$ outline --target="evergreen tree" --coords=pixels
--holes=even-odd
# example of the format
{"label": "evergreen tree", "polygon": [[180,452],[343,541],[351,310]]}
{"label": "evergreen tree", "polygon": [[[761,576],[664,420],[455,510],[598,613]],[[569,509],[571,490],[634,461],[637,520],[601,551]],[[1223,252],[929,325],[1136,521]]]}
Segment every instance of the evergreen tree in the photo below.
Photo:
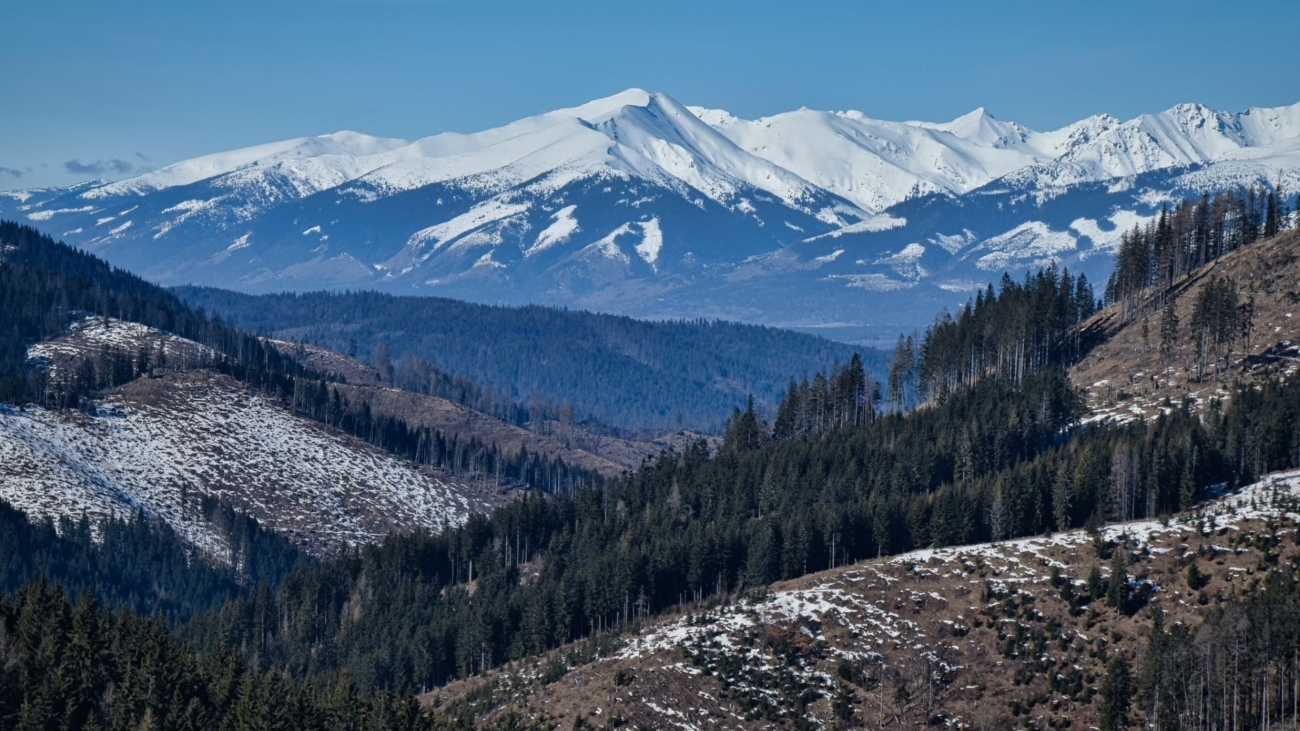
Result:
{"label": "evergreen tree", "polygon": [[1108,663],[1105,677],[1101,687],[1101,721],[1100,728],[1104,731],[1123,731],[1129,728],[1129,715],[1134,689],[1134,685],[1129,662],[1123,655],[1117,654]]}
{"label": "evergreen tree", "polygon": [[1121,611],[1126,608],[1129,597],[1129,578],[1127,574],[1127,553],[1122,546],[1114,550],[1110,567],[1110,573],[1106,595],[1106,601],[1109,606]]}
{"label": "evergreen tree", "polygon": [[1171,356],[1174,348],[1178,341],[1179,329],[1179,319],[1176,308],[1175,298],[1168,297],[1162,312],[1160,328],[1160,353],[1165,364],[1166,378],[1167,387],[1171,386],[1170,380]]}

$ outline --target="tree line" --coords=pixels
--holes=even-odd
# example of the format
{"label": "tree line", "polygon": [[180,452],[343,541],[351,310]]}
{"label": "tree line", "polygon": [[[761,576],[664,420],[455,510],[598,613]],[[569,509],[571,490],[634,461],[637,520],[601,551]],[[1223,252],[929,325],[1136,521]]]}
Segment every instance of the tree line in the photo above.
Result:
{"label": "tree line", "polygon": [[[1206,193],[1198,199],[1184,199],[1171,208],[1166,203],[1156,218],[1123,234],[1117,250],[1115,267],[1106,284],[1106,302],[1118,304],[1124,322],[1151,312],[1140,311],[1142,291],[1155,285],[1163,292],[1181,277],[1231,252],[1265,238],[1269,238],[1300,222],[1300,217],[1290,216],[1285,191],[1260,185],[1229,189],[1213,195]],[[1144,305],[1158,310],[1164,303],[1162,298]]]}
{"label": "tree line", "polygon": [[1004,378],[1018,382],[1049,368],[1068,368],[1081,358],[1087,346],[1083,341],[1082,325],[1098,309],[1092,286],[1083,274],[1076,277],[1053,264],[1035,273],[1027,273],[1021,283],[1004,274],[997,292],[991,284],[971,300],[955,317],[944,311],[921,339],[900,336],[889,375],[890,403],[901,410],[906,394],[919,401],[938,398],[989,377]]}
{"label": "tree line", "polygon": [[[24,587],[13,598],[0,596],[0,728],[16,731],[363,731],[444,731],[473,729],[468,719],[446,718],[422,711],[415,697],[382,693],[366,696],[343,676],[319,689],[275,671],[264,672],[249,666],[235,648],[204,657],[174,638],[162,621],[105,611],[88,591],[71,604],[60,587],[41,581]],[[524,729],[524,724],[509,720],[493,728]]]}
{"label": "tree line", "polygon": [[[844,366],[834,365],[828,370],[819,370],[810,382],[806,376],[798,383],[792,378],[777,407],[772,434],[773,439],[789,439],[824,433],[833,429],[863,426],[876,418],[881,397],[880,384],[872,380],[860,355],[855,353]],[[733,413],[727,440],[733,444],[755,440],[754,436],[742,435],[736,431],[746,429],[756,435],[757,422],[753,418],[752,400],[743,414],[738,410]]]}
{"label": "tree line", "polygon": [[1153,629],[1134,671],[1128,669],[1126,659],[1113,660],[1111,676],[1129,674],[1127,693],[1115,694],[1110,728],[1123,728],[1130,708],[1141,710],[1149,721],[1160,729],[1245,729],[1294,728],[1300,719],[1300,582],[1300,567],[1279,561],[1276,545],[1280,539],[1275,533],[1263,535],[1259,547],[1267,574],[1246,596],[1218,604],[1199,626],[1166,623],[1157,607],[1153,609]]}
{"label": "tree line", "polygon": [[212,565],[202,560],[165,522],[138,513],[125,519],[109,518],[93,525],[84,517],[33,521],[23,512],[0,500],[0,595],[11,595],[24,586],[43,580],[57,583],[75,595],[90,594],[107,607],[128,610],[141,616],[162,618],[170,627],[182,623],[197,613],[217,609],[227,601],[258,586],[275,587],[283,577],[301,568],[309,559],[283,537],[260,527],[255,521],[207,497],[194,506],[198,518],[232,550],[229,565]]}

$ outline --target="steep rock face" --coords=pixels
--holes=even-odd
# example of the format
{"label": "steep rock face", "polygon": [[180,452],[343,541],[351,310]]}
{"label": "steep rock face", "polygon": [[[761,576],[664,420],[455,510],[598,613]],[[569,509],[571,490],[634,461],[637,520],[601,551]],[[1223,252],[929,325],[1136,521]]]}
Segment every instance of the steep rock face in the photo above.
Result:
{"label": "steep rock face", "polygon": [[1014,275],[1054,259],[1095,276],[1105,272],[1119,234],[1177,196],[1264,182],[1294,190],[1300,182],[1300,105],[1229,113],[1189,104],[1125,121],[1101,114],[1047,133],[997,119],[982,108],[947,123],[879,121],[858,112],[796,111],[750,121],[713,108],[685,107],[664,94],[634,90],[472,134],[441,134],[411,142],[346,132],[269,144],[183,161],[129,180],[0,194],[0,215],[22,220],[159,282],[215,285],[251,291],[360,287],[451,296],[492,303],[542,303],[650,317],[723,317],[866,338],[923,323],[937,307],[960,304],[973,289],[1009,270]]}

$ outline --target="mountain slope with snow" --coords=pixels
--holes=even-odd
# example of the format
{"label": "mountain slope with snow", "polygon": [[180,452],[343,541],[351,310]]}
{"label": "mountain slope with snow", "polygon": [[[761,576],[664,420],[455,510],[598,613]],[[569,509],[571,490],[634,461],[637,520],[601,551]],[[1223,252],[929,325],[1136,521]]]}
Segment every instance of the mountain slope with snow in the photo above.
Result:
{"label": "mountain slope with snow", "polygon": [[1229,113],[1189,104],[1126,121],[1100,114],[1052,131],[1036,131],[978,110],[948,122],[888,122],[859,113],[800,110],[749,121],[716,109],[684,106],[665,94],[633,90],[471,134],[443,133],[411,142],[347,132],[292,140],[195,158],[123,181],[0,194],[0,216],[22,220],[156,281],[219,286],[254,292],[349,287],[444,295],[491,303],[564,305],[648,317],[718,317],[867,337],[875,330],[922,323],[938,306],[953,306],[988,280],[1054,261],[1103,277],[1122,227],[1147,219],[1174,197],[1238,185],[1300,182],[1300,105]]}
{"label": "mountain slope with snow", "polygon": [[186,517],[200,498],[217,498],[312,551],[330,552],[344,545],[372,542],[389,532],[454,525],[488,506],[466,487],[423,472],[397,458],[303,420],[232,381],[212,374],[168,374],[157,381],[146,379],[128,385],[103,400],[96,414],[62,413],[37,407],[0,409],[0,497],[37,517],[87,516],[94,522],[112,515],[122,518],[138,511],[165,520],[186,540],[221,558],[221,546],[207,523]]}
{"label": "mountain slope with snow", "polygon": [[[423,700],[445,712],[471,714],[480,723],[514,717],[610,719],[616,725],[682,729],[865,728],[938,726],[997,729],[1018,727],[1097,728],[1105,707],[1099,692],[1112,657],[1137,657],[1155,632],[1183,626],[1199,648],[1209,644],[1195,630],[1220,612],[1242,618],[1241,599],[1264,592],[1271,570],[1283,575],[1294,560],[1300,472],[1278,473],[1177,516],[993,543],[928,549],[853,564],[716,600],[687,605],[679,615],[639,622],[633,630],[524,661],[428,693]],[[1113,554],[1123,556],[1129,594],[1142,609],[1113,608],[1089,590],[1110,580]],[[1246,637],[1259,630],[1239,618]],[[1135,699],[1134,716],[1151,707]]]}

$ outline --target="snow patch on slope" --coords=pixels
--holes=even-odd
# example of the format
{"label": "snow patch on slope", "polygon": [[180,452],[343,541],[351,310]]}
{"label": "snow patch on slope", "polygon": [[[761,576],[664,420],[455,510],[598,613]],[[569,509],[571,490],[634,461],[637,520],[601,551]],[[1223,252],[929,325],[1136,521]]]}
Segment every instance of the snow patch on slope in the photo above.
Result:
{"label": "snow patch on slope", "polygon": [[645,262],[657,270],[658,262],[663,243],[663,237],[658,218],[652,218],[639,224],[642,230],[643,238],[635,247],[636,251]]}
{"label": "snow patch on slope", "polygon": [[527,212],[532,207],[530,203],[509,203],[496,199],[492,199],[461,215],[417,232],[410,237],[403,251],[383,268],[395,268],[394,262],[404,263],[426,259],[446,244],[470,232],[501,220]]}
{"label": "snow patch on slope", "polygon": [[525,257],[529,257],[562,242],[566,241],[581,230],[577,220],[573,215],[577,207],[576,205],[569,205],[559,210],[552,216],[553,222],[539,233],[536,240],[524,253]]}
{"label": "snow patch on slope", "polygon": [[988,251],[976,259],[976,266],[982,270],[991,271],[1001,270],[1016,265],[1043,266],[1057,259],[1061,255],[1077,248],[1077,241],[1071,233],[1052,231],[1044,222],[1030,221],[1004,233],[986,240],[971,250],[967,257]]}
{"label": "snow patch on slope", "polygon": [[[56,412],[37,407],[0,407],[0,497],[37,517],[124,517],[138,510],[166,520],[186,539],[200,546],[213,543],[205,525],[187,518],[185,500],[205,495],[218,498],[252,515],[265,525],[317,550],[373,541],[392,530],[459,524],[477,507],[458,489],[400,460],[305,421],[223,377],[206,374],[167,374],[162,380],[144,379],[101,400],[95,415]],[[166,387],[162,394],[149,392],[150,387]]]}
{"label": "snow patch on slope", "polygon": [[1106,219],[1110,226],[1110,230],[1103,230],[1096,219],[1080,218],[1070,223],[1069,228],[1080,235],[1088,238],[1092,241],[1094,249],[1109,251],[1117,250],[1121,237],[1132,231],[1135,226],[1145,223],[1153,218],[1148,216],[1142,216],[1133,211],[1119,210],[1113,213]]}

